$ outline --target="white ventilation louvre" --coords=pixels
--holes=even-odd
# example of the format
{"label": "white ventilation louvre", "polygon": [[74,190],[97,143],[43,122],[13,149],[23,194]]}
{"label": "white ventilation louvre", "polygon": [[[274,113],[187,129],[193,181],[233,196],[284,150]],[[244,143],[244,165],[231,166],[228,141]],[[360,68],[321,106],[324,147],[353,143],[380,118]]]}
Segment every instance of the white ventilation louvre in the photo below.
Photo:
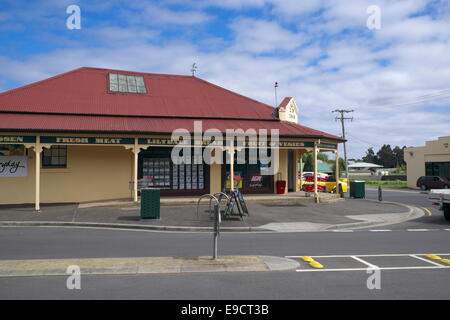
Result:
{"label": "white ventilation louvre", "polygon": [[118,74],[110,73],[109,76],[109,87],[111,92],[134,93],[138,93],[142,94],[147,93],[143,76],[134,76]]}

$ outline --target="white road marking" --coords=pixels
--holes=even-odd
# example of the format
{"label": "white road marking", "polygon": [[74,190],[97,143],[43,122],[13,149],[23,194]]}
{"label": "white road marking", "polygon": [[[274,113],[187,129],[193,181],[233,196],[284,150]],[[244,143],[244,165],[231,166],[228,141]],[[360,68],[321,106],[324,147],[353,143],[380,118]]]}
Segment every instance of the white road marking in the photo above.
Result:
{"label": "white road marking", "polygon": [[368,262],[362,259],[355,256],[351,256],[351,258],[364,264],[368,266],[369,268],[374,269],[379,269],[379,267]]}
{"label": "white road marking", "polygon": [[[450,267],[434,266],[424,266],[420,267],[382,267],[376,268],[381,271],[386,270],[411,270],[432,269],[450,269]],[[330,272],[349,271],[365,271],[371,268],[347,268],[345,269],[297,269],[296,272]]]}
{"label": "white road marking", "polygon": [[409,255],[412,257],[418,259],[422,261],[424,261],[431,264],[436,265],[434,266],[444,267],[444,266],[440,264],[435,262],[428,259],[423,258],[415,255]]}
{"label": "white road marking", "polygon": [[[364,254],[344,255],[320,255],[322,256],[307,255],[313,258],[349,258],[353,256],[358,257],[401,257],[414,255],[419,256],[423,256],[430,253],[415,253],[411,254]],[[450,253],[434,253],[435,255],[442,256],[446,256],[450,255]],[[302,255],[300,256],[284,256],[287,258],[300,258],[306,255]]]}
{"label": "white road marking", "polygon": [[407,231],[412,232],[426,232],[431,230],[428,229],[407,229]]}
{"label": "white road marking", "polygon": [[331,230],[334,232],[354,232],[354,230]]}
{"label": "white road marking", "polygon": [[[419,253],[415,254],[379,254],[357,255],[338,255],[316,256],[310,255],[311,257],[316,259],[325,258],[351,258],[364,264],[368,266],[364,268],[341,268],[327,269],[326,267],[323,269],[297,269],[296,272],[335,272],[358,271],[366,271],[371,269],[384,270],[412,270],[435,269],[450,269],[450,266],[445,266],[421,257],[427,254],[423,253]],[[432,266],[421,266],[399,267],[380,267],[372,264],[360,258],[363,257],[411,257],[432,264]],[[450,255],[449,253],[434,253],[437,255],[442,256],[446,256]],[[299,258],[303,256],[285,256],[288,258]]]}
{"label": "white road marking", "polygon": [[385,229],[382,229],[378,230],[368,230],[371,232],[390,232],[393,230]]}

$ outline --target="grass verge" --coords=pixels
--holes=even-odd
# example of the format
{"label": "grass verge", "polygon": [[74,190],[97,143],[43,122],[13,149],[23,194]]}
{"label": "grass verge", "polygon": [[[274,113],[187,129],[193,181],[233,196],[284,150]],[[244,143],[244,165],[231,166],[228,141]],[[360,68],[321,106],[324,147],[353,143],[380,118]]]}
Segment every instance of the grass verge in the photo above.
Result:
{"label": "grass verge", "polygon": [[382,181],[372,180],[368,180],[367,182],[366,180],[366,185],[373,186],[379,186],[391,188],[408,188],[407,183],[406,181],[402,181],[398,180],[394,181]]}

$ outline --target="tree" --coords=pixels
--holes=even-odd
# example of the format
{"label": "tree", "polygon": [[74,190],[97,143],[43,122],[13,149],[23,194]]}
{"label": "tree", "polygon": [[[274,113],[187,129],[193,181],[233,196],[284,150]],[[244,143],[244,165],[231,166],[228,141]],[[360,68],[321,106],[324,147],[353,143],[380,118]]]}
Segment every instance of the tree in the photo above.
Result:
{"label": "tree", "polygon": [[397,164],[397,159],[394,154],[392,150],[390,145],[383,145],[377,153],[377,156],[381,165],[386,168],[395,168]]}
{"label": "tree", "polygon": [[362,158],[363,162],[371,163],[375,164],[379,164],[380,161],[379,160],[377,156],[377,154],[376,156],[372,147],[366,151],[366,156]]}
{"label": "tree", "polygon": [[[304,164],[304,168],[303,171],[306,172],[310,172],[314,171],[314,165],[313,154],[311,153],[307,153],[303,155],[302,160]],[[322,153],[318,153],[317,158],[327,163],[330,162],[330,161],[327,154]]]}
{"label": "tree", "polygon": [[317,157],[319,161],[320,160],[321,160],[325,162],[329,162],[329,158],[327,154],[323,153],[318,153]]}
{"label": "tree", "polygon": [[386,168],[398,168],[402,167],[402,168],[406,166],[406,162],[404,160],[404,154],[405,146],[401,148],[397,146],[392,149],[390,145],[384,144],[375,155],[373,148],[369,148],[366,152],[366,156],[362,158],[362,161],[365,162],[377,164],[381,165]]}
{"label": "tree", "polygon": [[310,172],[314,171],[314,168],[313,157],[311,153],[307,153],[303,155],[302,160],[304,164],[303,172]]}
{"label": "tree", "polygon": [[401,148],[397,146],[393,149],[393,153],[396,160],[396,167],[401,167],[406,165],[406,163],[404,160],[404,151],[406,147],[407,146],[404,146]]}

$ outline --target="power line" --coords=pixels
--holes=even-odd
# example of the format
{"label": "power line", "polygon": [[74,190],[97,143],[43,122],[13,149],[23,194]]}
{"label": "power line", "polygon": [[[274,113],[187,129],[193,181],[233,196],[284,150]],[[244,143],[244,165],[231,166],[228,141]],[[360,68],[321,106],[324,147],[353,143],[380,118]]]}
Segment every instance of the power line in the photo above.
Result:
{"label": "power line", "polygon": [[447,90],[442,90],[437,92],[423,95],[414,97],[410,99],[416,101],[408,101],[390,104],[379,104],[381,105],[372,104],[373,106],[384,107],[390,107],[405,106],[436,101],[450,99],[450,89],[445,89]]}
{"label": "power line", "polygon": [[[331,112],[334,113],[338,113],[341,115],[335,118],[336,121],[339,120],[341,121],[342,131],[342,135],[343,139],[346,139],[345,134],[345,120],[349,120],[353,121],[353,117],[349,118],[350,117],[344,117],[344,114],[349,113],[353,113],[354,111],[355,110],[337,109]],[[349,176],[348,171],[347,153],[346,146],[346,142],[344,142],[344,157],[346,173],[346,178],[348,179]]]}
{"label": "power line", "polygon": [[379,144],[375,144],[372,142],[364,140],[359,138],[354,135],[348,133],[346,133],[350,136],[355,139],[359,140],[359,141],[367,144],[373,147],[377,147],[381,145]]}

